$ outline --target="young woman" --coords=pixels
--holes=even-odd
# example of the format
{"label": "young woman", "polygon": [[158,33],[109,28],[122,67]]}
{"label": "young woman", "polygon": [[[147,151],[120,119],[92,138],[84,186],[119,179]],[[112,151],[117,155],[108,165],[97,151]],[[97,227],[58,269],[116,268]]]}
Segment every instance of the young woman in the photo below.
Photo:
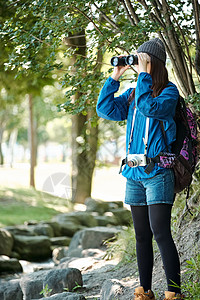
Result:
{"label": "young woman", "polygon": [[[141,286],[135,289],[135,299],[141,299],[146,300],[150,299],[155,300],[155,296],[151,290],[152,280],[153,258],[153,253],[152,240],[153,236],[157,243],[160,251],[165,271],[168,287],[168,291],[165,292],[165,300],[176,299],[182,299],[180,288],[180,266],[178,254],[170,231],[171,211],[174,200],[174,175],[172,169],[163,168],[157,163],[150,164],[151,158],[155,158],[160,152],[170,151],[172,142],[176,139],[176,126],[173,119],[179,94],[178,90],[174,84],[168,80],[168,74],[165,66],[166,58],[166,54],[164,45],[160,39],[156,38],[146,42],[139,47],[137,51],[138,61],[137,69],[138,73],[137,85],[135,89],[129,89],[118,97],[113,96],[119,89],[119,80],[121,76],[130,66],[121,66],[115,67],[112,76],[107,79],[100,93],[97,105],[97,112],[100,117],[110,120],[119,121],[127,119],[126,145],[127,159],[122,173],[127,179],[126,188],[125,203],[130,205],[136,237],[136,243],[137,259]],[[165,139],[161,127],[162,125],[166,133]],[[140,154],[138,159],[137,157],[135,161],[135,154]],[[151,166],[147,173],[147,166]],[[174,287],[175,282],[178,287]],[[145,160],[146,156],[150,159]]]}

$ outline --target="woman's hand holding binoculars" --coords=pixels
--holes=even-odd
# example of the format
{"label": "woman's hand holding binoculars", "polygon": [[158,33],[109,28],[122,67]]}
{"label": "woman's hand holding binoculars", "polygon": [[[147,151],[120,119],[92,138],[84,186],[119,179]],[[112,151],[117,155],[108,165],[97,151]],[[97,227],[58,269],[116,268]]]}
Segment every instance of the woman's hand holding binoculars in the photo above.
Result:
{"label": "woman's hand holding binoculars", "polygon": [[138,55],[138,65],[139,65],[138,69],[138,73],[145,72],[150,73],[150,60],[151,62],[150,56],[146,53],[140,53],[136,54]]}
{"label": "woman's hand holding binoculars", "polygon": [[114,68],[113,72],[111,76],[114,80],[118,81],[119,79],[128,68],[130,68],[130,65],[125,65],[127,66],[118,66],[114,67]]}
{"label": "woman's hand holding binoculars", "polygon": [[114,80],[118,81],[119,79],[128,68],[130,68],[130,65],[136,65],[138,74],[142,72],[145,72],[150,73],[150,56],[146,53],[137,53],[137,55],[124,56],[114,57],[111,59],[111,63],[114,67],[113,73],[111,76]]}

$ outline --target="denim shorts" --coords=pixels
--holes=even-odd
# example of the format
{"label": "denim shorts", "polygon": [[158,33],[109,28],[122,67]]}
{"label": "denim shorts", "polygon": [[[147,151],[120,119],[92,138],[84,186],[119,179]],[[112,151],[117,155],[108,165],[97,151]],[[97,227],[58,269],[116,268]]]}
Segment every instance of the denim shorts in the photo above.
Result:
{"label": "denim shorts", "polygon": [[164,203],[169,204],[173,204],[174,200],[174,174],[172,169],[165,169],[164,172],[158,174],[151,178],[145,179],[140,180],[142,181],[136,181],[131,179],[127,179],[126,185],[125,204],[136,206],[150,205],[155,204]]}

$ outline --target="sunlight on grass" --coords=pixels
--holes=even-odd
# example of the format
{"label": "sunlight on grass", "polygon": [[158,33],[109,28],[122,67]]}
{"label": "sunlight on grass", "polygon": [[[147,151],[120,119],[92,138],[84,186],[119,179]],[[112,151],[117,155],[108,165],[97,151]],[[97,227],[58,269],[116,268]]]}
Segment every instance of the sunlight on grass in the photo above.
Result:
{"label": "sunlight on grass", "polygon": [[1,185],[0,190],[0,226],[13,225],[18,224],[22,224],[26,221],[33,220],[37,221],[46,220],[50,220],[54,216],[59,213],[67,212],[72,209],[72,204],[69,200],[53,196],[49,194],[29,188],[15,188],[17,189],[2,187]]}
{"label": "sunlight on grass", "polygon": [[38,221],[47,220],[51,219],[54,215],[58,213],[57,211],[43,207],[33,207],[25,205],[24,206],[20,205],[14,205],[13,203],[13,205],[5,207],[1,207],[0,216],[0,224],[1,226],[12,225],[22,224],[26,221],[35,220],[33,221]]}
{"label": "sunlight on grass", "polygon": [[[43,164],[39,164],[36,169],[36,189],[29,188],[29,164],[15,164],[13,168],[6,166],[0,168],[0,226],[25,223],[23,221],[34,220],[39,221],[43,219],[46,220],[50,220],[55,214],[64,213],[73,209],[73,205],[71,201],[66,198],[70,197],[67,192],[65,193],[66,197],[62,198],[59,197],[60,193],[57,194],[57,189],[52,194],[49,186],[49,193],[43,192],[48,190],[44,189],[44,184],[49,178],[53,178],[54,174],[70,174],[69,167],[69,163],[47,163]],[[95,169],[92,187],[92,197],[106,201],[124,201],[125,179],[118,174],[118,167],[104,167]],[[84,207],[78,207],[76,204],[75,209],[78,210],[84,210]],[[69,187],[67,182],[65,186],[61,185],[61,190],[64,186],[65,190]],[[57,187],[55,184],[54,188]]]}

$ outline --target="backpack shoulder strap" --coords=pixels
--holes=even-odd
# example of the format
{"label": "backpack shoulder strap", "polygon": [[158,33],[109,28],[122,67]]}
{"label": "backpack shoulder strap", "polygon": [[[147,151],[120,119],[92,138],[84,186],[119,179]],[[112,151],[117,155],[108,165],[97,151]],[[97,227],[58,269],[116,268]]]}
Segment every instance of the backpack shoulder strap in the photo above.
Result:
{"label": "backpack shoulder strap", "polygon": [[163,121],[159,121],[161,129],[163,134],[166,147],[167,152],[169,152],[168,149],[167,141],[166,137],[166,133],[164,128]]}

